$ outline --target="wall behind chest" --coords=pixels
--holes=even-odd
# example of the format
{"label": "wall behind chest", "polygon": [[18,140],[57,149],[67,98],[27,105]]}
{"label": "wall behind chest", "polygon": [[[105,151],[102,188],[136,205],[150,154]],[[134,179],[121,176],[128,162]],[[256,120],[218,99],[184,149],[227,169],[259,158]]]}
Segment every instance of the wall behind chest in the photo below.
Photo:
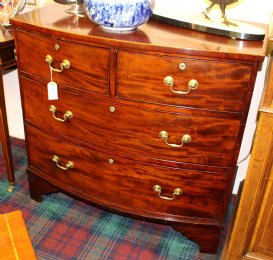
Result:
{"label": "wall behind chest", "polygon": [[25,136],[24,133],[23,119],[22,115],[21,102],[19,86],[18,75],[17,70],[9,70],[4,73],[3,80],[4,85],[5,99],[7,114],[9,128],[9,132],[12,137],[15,137],[20,139],[24,139]]}

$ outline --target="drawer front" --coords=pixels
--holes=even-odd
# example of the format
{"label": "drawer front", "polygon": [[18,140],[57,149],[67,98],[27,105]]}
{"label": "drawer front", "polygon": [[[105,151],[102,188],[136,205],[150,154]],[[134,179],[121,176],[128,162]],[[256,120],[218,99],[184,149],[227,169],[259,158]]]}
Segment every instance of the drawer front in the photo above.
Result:
{"label": "drawer front", "polygon": [[[242,111],[248,91],[248,86],[251,75],[252,67],[244,64],[222,62],[201,60],[190,59],[182,57],[177,57],[150,55],[138,53],[132,53],[124,51],[118,51],[117,89],[116,95],[121,98],[131,99],[140,101],[165,104],[224,111]],[[174,86],[165,85],[164,80],[166,76],[171,76],[173,80],[168,83]],[[188,85],[191,80],[195,80],[199,83],[196,89],[193,84],[191,88]]]}
{"label": "drawer front", "polygon": [[[39,83],[21,78],[21,85],[23,88],[23,99],[26,119],[51,131],[59,133],[81,141],[85,143],[87,142],[101,149],[111,149],[126,153],[172,161],[205,165],[229,167],[233,156],[238,131],[240,124],[240,120],[225,119],[201,116],[192,116],[176,113],[176,114],[150,110],[104,102],[92,99],[86,98],[63,91],[59,91],[59,100],[55,101],[48,101],[47,96],[46,87]],[[54,105],[56,109],[54,116],[61,118],[70,110],[73,114],[73,118],[64,122],[60,122],[53,118],[53,114],[49,109],[50,105]],[[188,144],[186,138],[189,134],[192,139]],[[162,135],[168,133],[168,138],[163,139]],[[182,147],[172,147],[180,145]]]}
{"label": "drawer front", "polygon": [[[29,146],[29,162],[30,166],[43,172],[46,179],[69,191],[73,189],[78,195],[80,191],[95,202],[118,209],[128,211],[132,213],[136,212],[152,216],[163,214],[170,218],[177,216],[183,216],[203,218],[218,218],[221,214],[221,205],[224,198],[227,175],[221,174],[214,174],[195,171],[181,170],[173,168],[154,166],[147,164],[142,164],[104,153],[100,153],[95,151],[72,145],[61,140],[49,136],[32,127],[27,126],[27,138]],[[59,166],[66,167],[68,162],[73,162],[74,167],[67,170],[60,169],[53,160],[54,154],[59,157]],[[167,197],[174,200],[166,200],[158,197],[158,193],[153,190],[153,185],[160,185],[162,188],[161,196]],[[182,191],[182,195],[175,196],[173,193],[175,188],[180,188]]]}
{"label": "drawer front", "polygon": [[[50,70],[49,65],[45,60],[47,55],[51,56],[53,60],[52,67],[60,70],[62,61],[67,59],[70,63],[70,67],[67,69],[64,68],[62,72],[53,72],[53,80],[60,84],[67,85],[74,88],[78,88],[100,94],[107,95],[109,86],[109,77],[110,53],[109,49],[100,48],[70,43],[63,41],[18,31],[17,36],[20,59],[20,70],[45,79],[50,81]],[[56,51],[55,46],[57,43],[60,48]]]}

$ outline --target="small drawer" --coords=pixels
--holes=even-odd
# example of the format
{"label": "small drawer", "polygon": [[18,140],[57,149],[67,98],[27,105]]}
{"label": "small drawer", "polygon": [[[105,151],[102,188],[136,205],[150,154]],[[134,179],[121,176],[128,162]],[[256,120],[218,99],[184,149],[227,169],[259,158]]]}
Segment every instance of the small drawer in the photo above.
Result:
{"label": "small drawer", "polygon": [[78,88],[100,94],[108,95],[109,81],[110,52],[109,49],[70,43],[60,40],[44,37],[34,34],[17,31],[18,49],[18,55],[20,55],[20,70],[42,78],[50,82],[50,74],[49,61],[52,61],[51,66],[55,69],[59,70],[59,72],[53,72],[53,80],[59,84],[63,84],[74,88]]}
{"label": "small drawer", "polygon": [[[159,216],[174,220],[180,216],[215,219],[221,216],[222,204],[225,197],[225,192],[227,175],[205,172],[184,170],[139,163],[118,157],[112,154],[102,153],[73,145],[62,140],[54,138],[30,126],[26,126],[27,132],[27,139],[29,146],[29,166],[37,170],[46,180],[63,189],[74,193],[92,201],[115,209],[145,216],[154,217]],[[161,193],[159,190],[159,185],[161,188]]]}
{"label": "small drawer", "polygon": [[190,107],[222,111],[241,111],[244,105],[248,90],[248,86],[251,76],[252,66],[238,63],[231,63],[208,60],[200,60],[181,57],[177,57],[153,55],[123,51],[118,52],[117,88],[116,93],[117,97],[139,101]]}
{"label": "small drawer", "polygon": [[236,146],[237,137],[240,125],[240,121],[236,119],[220,118],[201,116],[192,116],[179,113],[169,113],[162,111],[151,110],[130,106],[116,104],[111,102],[101,101],[72,94],[65,91],[59,91],[59,100],[51,101],[47,100],[47,88],[40,83],[21,78],[21,86],[23,90],[23,100],[26,120],[35,124],[43,128],[95,146],[101,149],[110,149],[133,155],[143,156],[184,163],[215,166],[230,167]]}

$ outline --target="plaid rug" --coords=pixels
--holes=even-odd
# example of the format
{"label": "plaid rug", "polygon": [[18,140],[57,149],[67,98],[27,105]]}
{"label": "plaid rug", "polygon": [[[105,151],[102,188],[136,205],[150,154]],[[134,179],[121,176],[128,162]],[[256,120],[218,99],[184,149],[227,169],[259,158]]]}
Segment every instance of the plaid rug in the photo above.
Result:
{"label": "plaid rug", "polygon": [[[16,183],[15,190],[11,193],[6,192],[8,187],[6,177],[5,169],[2,157],[0,157],[0,213],[5,213],[17,210],[21,210],[38,259],[88,259],[92,260],[101,259],[134,260],[138,259],[153,260],[173,260],[177,259],[188,260],[218,260],[220,255],[201,254],[197,244],[189,240],[180,233],[175,231],[169,226],[151,223],[121,216],[91,206],[60,193],[44,196],[43,203],[37,203],[29,197],[27,177],[25,173],[26,163],[25,144],[23,140],[11,138],[13,156],[16,178]],[[231,212],[234,201],[233,197],[229,211]],[[224,234],[221,243],[222,248],[224,241]]]}

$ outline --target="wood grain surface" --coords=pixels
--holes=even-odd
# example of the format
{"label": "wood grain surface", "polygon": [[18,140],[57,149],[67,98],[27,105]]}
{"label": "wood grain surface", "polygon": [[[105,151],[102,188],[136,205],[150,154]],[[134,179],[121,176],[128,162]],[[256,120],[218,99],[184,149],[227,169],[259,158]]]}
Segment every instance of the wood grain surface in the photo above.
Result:
{"label": "wood grain surface", "polygon": [[[239,41],[151,21],[129,34],[117,34],[106,32],[85,17],[73,19],[64,12],[63,6],[55,4],[12,18],[19,60],[19,71],[29,164],[27,170],[29,176],[30,196],[40,202],[44,194],[62,191],[83,200],[132,217],[169,224],[198,243],[202,252],[216,252],[221,234],[235,175],[235,169],[256,77],[260,63],[264,59],[266,44],[262,42]],[[46,85],[50,79],[49,66],[44,60],[48,53],[54,58],[53,68],[59,68],[64,59],[71,61],[71,67],[60,72],[53,72],[53,77],[58,85],[59,100],[48,100]],[[192,79],[198,80],[198,87],[185,95],[175,93],[163,83],[166,76],[172,76],[174,80],[173,90],[186,91],[188,82]],[[73,112],[73,118],[60,123],[55,117],[62,119],[67,111]],[[191,135],[191,141],[180,146],[184,134]],[[67,171],[62,169],[70,160],[75,166]],[[154,185],[160,185],[162,189],[160,194],[152,189]],[[168,132],[168,139],[160,138],[160,131]],[[175,188],[183,190],[183,195],[173,195]],[[51,159],[57,154],[61,160],[58,165]],[[50,104],[56,107],[54,114],[49,110]],[[185,63],[185,69],[178,68],[181,63]]]}

